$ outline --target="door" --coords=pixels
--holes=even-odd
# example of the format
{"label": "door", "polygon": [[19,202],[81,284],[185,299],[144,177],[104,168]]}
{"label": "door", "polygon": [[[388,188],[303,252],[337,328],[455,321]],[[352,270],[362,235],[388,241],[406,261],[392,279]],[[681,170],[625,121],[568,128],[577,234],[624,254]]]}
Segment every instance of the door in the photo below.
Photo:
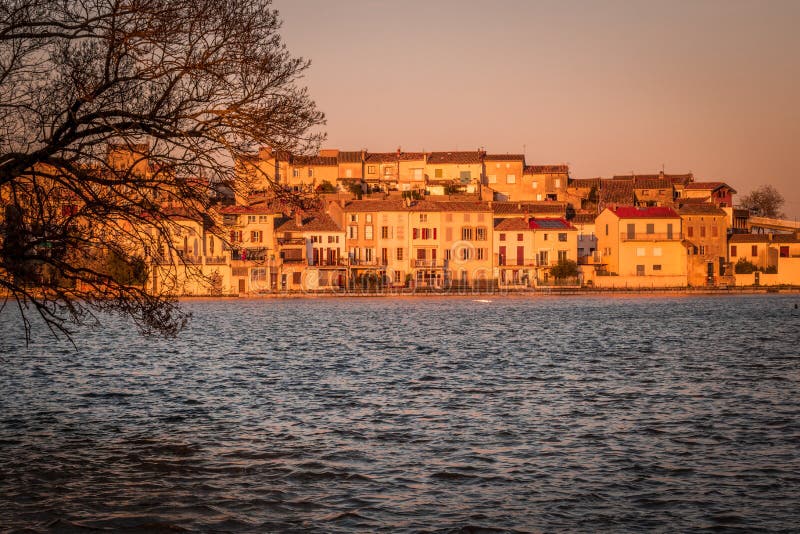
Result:
{"label": "door", "polygon": [[501,266],[506,264],[506,247],[504,246],[500,246],[499,249],[499,265],[502,265]]}
{"label": "door", "polygon": [[628,224],[627,225],[627,238],[630,239],[635,239],[635,224],[631,223],[630,223]]}
{"label": "door", "polygon": [[525,264],[524,263],[524,246],[517,246],[517,250],[516,265],[520,266]]}
{"label": "door", "polygon": [[245,291],[245,280],[240,278],[239,280],[238,287],[238,292],[240,293],[244,293]]}

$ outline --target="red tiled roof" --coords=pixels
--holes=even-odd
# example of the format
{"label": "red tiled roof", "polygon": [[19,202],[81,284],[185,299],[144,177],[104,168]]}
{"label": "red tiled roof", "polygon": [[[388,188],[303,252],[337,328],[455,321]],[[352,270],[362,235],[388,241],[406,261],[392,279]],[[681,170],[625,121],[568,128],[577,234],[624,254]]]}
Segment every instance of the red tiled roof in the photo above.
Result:
{"label": "red tiled roof", "polygon": [[337,158],[335,157],[311,156],[294,156],[292,159],[292,165],[303,165],[326,166],[334,166],[338,165]]}
{"label": "red tiled roof", "polygon": [[569,166],[564,164],[558,165],[526,165],[524,168],[524,174],[564,174],[569,172]]}
{"label": "red tiled roof", "polygon": [[478,151],[460,152],[431,152],[428,157],[428,164],[478,164],[482,162],[482,153]]}
{"label": "red tiled roof", "polygon": [[665,207],[646,207],[620,206],[612,210],[619,218],[678,218],[679,216],[673,209]]}
{"label": "red tiled roof", "polygon": [[725,187],[731,190],[732,193],[736,193],[736,191],[725,183],[723,182],[693,182],[685,185],[685,189],[690,190],[706,190],[715,191],[718,189]]}
{"label": "red tiled roof", "polygon": [[340,151],[337,158],[338,163],[361,163],[362,159],[362,155],[361,151]]}
{"label": "red tiled roof", "polygon": [[589,224],[594,223],[597,216],[597,214],[593,213],[578,213],[572,218],[570,222],[574,224]]}
{"label": "red tiled roof", "polygon": [[495,231],[523,231],[531,229],[527,219],[520,217],[515,217],[513,218],[508,218],[499,220],[495,226]]}
{"label": "red tiled roof", "polygon": [[276,221],[276,231],[285,232],[341,232],[342,230],[328,214],[319,212],[302,215],[302,226],[298,226],[295,218],[293,217],[280,221]]}

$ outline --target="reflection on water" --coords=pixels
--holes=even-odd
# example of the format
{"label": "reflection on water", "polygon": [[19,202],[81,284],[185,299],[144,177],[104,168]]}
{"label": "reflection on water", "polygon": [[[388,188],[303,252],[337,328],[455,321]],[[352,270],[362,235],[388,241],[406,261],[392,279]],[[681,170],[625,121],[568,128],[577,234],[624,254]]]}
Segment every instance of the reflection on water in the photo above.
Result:
{"label": "reflection on water", "polygon": [[797,294],[723,298],[515,299],[474,302],[469,299],[389,300],[219,301],[188,303],[196,318],[182,338],[168,342],[142,339],[124,324],[78,335],[79,350],[42,338],[26,349],[16,319],[6,310],[0,320],[0,524],[10,529],[59,530],[107,529],[216,531],[357,530],[683,530],[691,528],[787,529],[797,525],[800,476],[800,420]]}

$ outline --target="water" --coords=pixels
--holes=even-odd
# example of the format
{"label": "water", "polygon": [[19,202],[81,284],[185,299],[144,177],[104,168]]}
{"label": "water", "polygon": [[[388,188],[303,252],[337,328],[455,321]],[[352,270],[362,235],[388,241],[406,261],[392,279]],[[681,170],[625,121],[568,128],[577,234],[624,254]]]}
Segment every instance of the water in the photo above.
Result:
{"label": "water", "polygon": [[745,297],[587,298],[494,299],[487,304],[466,299],[391,300],[215,301],[187,303],[196,316],[184,336],[170,342],[142,339],[123,323],[77,336],[78,351],[42,335],[26,350],[17,323],[6,309],[0,325],[0,523],[7,530],[84,532],[89,530],[266,532],[287,531],[583,531],[800,528],[800,391],[798,294]]}

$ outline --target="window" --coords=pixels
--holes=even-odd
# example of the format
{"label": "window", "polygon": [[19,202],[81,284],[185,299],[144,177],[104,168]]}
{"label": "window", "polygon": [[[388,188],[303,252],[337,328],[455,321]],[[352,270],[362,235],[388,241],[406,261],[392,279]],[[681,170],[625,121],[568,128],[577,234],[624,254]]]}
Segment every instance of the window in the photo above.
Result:
{"label": "window", "polygon": [[554,179],[554,187],[556,188],[560,188],[561,186],[561,182],[559,178],[555,178],[557,179]]}
{"label": "window", "polygon": [[425,240],[430,239],[431,239],[432,234],[431,229],[427,228],[422,228],[421,231],[421,239]]}
{"label": "window", "polygon": [[756,245],[752,245],[751,248],[751,256],[756,257],[758,256],[758,246]]}
{"label": "window", "polygon": [[365,217],[365,223],[370,224],[372,223],[373,217],[372,219],[372,214],[366,214]]}
{"label": "window", "polygon": [[345,177],[350,178],[352,177],[352,169],[346,169],[345,172]]}
{"label": "window", "polygon": [[524,239],[524,234],[522,233],[518,233],[517,236],[517,241],[523,241]]}
{"label": "window", "polygon": [[357,223],[358,221],[358,215],[356,214],[351,214],[350,217],[350,222],[353,223]]}
{"label": "window", "polygon": [[476,259],[479,260],[484,260],[485,258],[486,252],[485,254],[486,249],[482,248],[478,248],[477,250],[476,248]]}
{"label": "window", "polygon": [[654,257],[658,257],[662,256],[662,248],[660,247],[654,247],[653,250],[653,255]]}
{"label": "window", "polygon": [[718,228],[715,224],[714,226],[711,226],[711,233],[714,238],[718,237]]}
{"label": "window", "polygon": [[548,241],[549,237],[549,234],[545,233],[543,235],[543,239],[544,241]]}
{"label": "window", "polygon": [[662,269],[662,268],[661,264],[654,264],[653,267],[653,271],[661,271]]}
{"label": "window", "polygon": [[564,250],[559,250],[558,253],[558,261],[561,262],[567,261],[568,257],[568,251]]}
{"label": "window", "polygon": [[486,241],[487,239],[487,231],[486,227],[478,227],[475,229],[476,233],[476,240],[479,241]]}
{"label": "window", "polygon": [[699,254],[701,255],[705,255],[705,247],[704,245],[700,245],[699,248]]}
{"label": "window", "polygon": [[473,238],[473,229],[468,227],[464,227],[463,229],[462,227],[462,234],[461,239],[467,241],[471,241]]}
{"label": "window", "polygon": [[700,237],[702,238],[706,237],[706,227],[703,225],[704,226],[700,226],[699,231],[700,229]]}
{"label": "window", "polygon": [[731,258],[732,257],[737,257],[737,247],[736,245],[732,245],[730,251]]}
{"label": "window", "polygon": [[259,223],[267,223],[268,221],[268,216],[266,215],[260,215],[259,218]]}
{"label": "window", "polygon": [[567,233],[559,233],[558,236],[558,241],[562,242],[566,242],[567,240]]}
{"label": "window", "polygon": [[358,227],[356,226],[349,226],[348,229],[348,238],[351,239],[358,239]]}
{"label": "window", "polygon": [[419,217],[421,223],[424,223],[428,221],[428,214],[422,213],[421,213]]}
{"label": "window", "polygon": [[301,284],[302,278],[302,272],[293,272],[292,275],[293,285],[297,285]]}
{"label": "window", "polygon": [[385,166],[384,169],[384,176],[389,176],[393,174],[393,166]]}
{"label": "window", "polygon": [[462,251],[461,252],[461,258],[459,259],[466,261],[472,259],[472,249],[468,248],[469,247],[464,247],[458,250]]}
{"label": "window", "polygon": [[646,255],[646,251],[644,247],[639,247],[636,249],[636,253],[637,257],[643,257]]}
{"label": "window", "polygon": [[310,168],[308,170],[308,177],[313,177],[314,175],[313,170],[314,169]]}
{"label": "window", "polygon": [[365,227],[365,233],[364,237],[368,240],[372,240],[373,238],[373,227],[372,225],[368,225],[366,226]]}
{"label": "window", "polygon": [[648,196],[649,194],[649,190],[643,189],[642,191],[642,195],[644,196]]}
{"label": "window", "polygon": [[381,251],[381,261],[384,265],[388,263],[388,249],[386,248],[382,248]]}
{"label": "window", "polygon": [[262,281],[266,281],[266,268],[260,267],[262,268],[251,268],[250,274],[251,282]]}
{"label": "window", "polygon": [[471,171],[467,170],[465,171],[460,171],[460,180],[462,183],[466,183],[470,181],[471,181]]}
{"label": "window", "polygon": [[779,256],[782,257],[787,257],[787,259],[790,255],[789,250],[789,246],[780,246],[779,251]]}
{"label": "window", "polygon": [[335,242],[335,238],[339,236],[327,236],[327,242],[330,244]]}
{"label": "window", "polygon": [[516,176],[513,174],[508,174],[506,177],[506,183],[509,184],[515,184],[516,182]]}
{"label": "window", "polygon": [[416,168],[412,170],[413,176],[414,181],[419,181],[423,180],[423,169],[419,168]]}
{"label": "window", "polygon": [[414,228],[412,231],[412,239],[419,239],[419,230],[418,228]]}
{"label": "window", "polygon": [[504,233],[500,233],[499,236],[499,241],[505,241],[506,239],[506,234]]}
{"label": "window", "polygon": [[369,165],[368,164],[367,169],[368,174],[375,174],[376,172],[376,166],[374,165]]}
{"label": "window", "polygon": [[645,266],[643,265],[636,265],[636,275],[639,276],[644,276],[645,272]]}
{"label": "window", "polygon": [[497,182],[497,178],[496,175],[488,175],[488,183],[493,184]]}
{"label": "window", "polygon": [[434,177],[437,178],[442,178],[443,176],[443,169],[439,168],[438,168],[434,170]]}
{"label": "window", "polygon": [[401,282],[402,278],[402,272],[398,270],[397,269],[394,273],[393,281],[396,283],[397,283]]}
{"label": "window", "polygon": [[445,250],[445,260],[451,260],[451,248],[450,250],[449,248]]}
{"label": "window", "polygon": [[381,229],[381,238],[384,239],[388,239],[389,237],[389,227],[387,226],[382,226]]}
{"label": "window", "polygon": [[609,234],[609,226],[607,223],[605,226],[605,235],[608,236]]}
{"label": "window", "polygon": [[688,226],[687,229],[687,237],[692,238],[694,233],[693,231],[693,227],[692,226]]}
{"label": "window", "polygon": [[292,170],[293,174],[293,177],[298,178],[300,175],[300,170],[296,168]]}
{"label": "window", "polygon": [[259,231],[251,231],[251,237],[250,241],[253,243],[259,243],[263,242],[263,232]]}
{"label": "window", "polygon": [[648,223],[646,226],[646,234],[654,234],[654,224],[652,223]]}
{"label": "window", "polygon": [[398,261],[402,261],[404,256],[404,250],[402,247],[398,247],[396,250],[396,258]]}
{"label": "window", "polygon": [[247,220],[248,224],[252,224],[256,223],[257,219],[255,215],[248,215],[248,219]]}

